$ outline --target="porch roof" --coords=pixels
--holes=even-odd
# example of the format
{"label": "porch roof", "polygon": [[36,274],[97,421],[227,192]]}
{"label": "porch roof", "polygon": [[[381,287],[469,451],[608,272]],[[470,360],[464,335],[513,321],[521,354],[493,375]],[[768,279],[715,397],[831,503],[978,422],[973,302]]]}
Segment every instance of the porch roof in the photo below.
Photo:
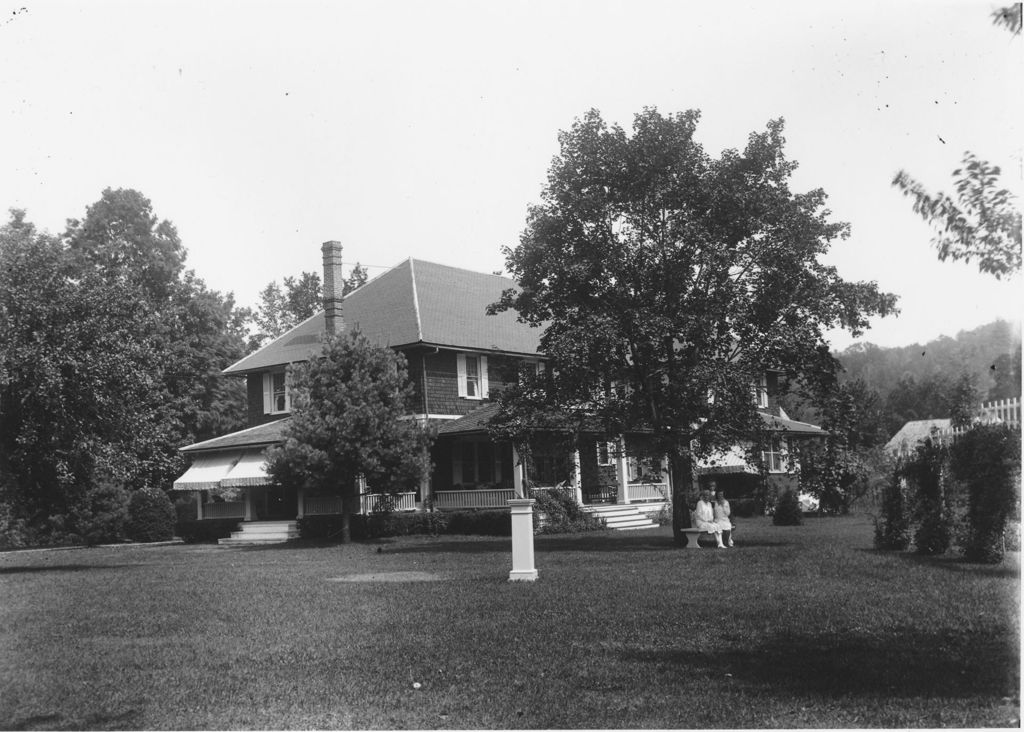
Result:
{"label": "porch roof", "polygon": [[282,419],[189,445],[179,449],[183,453],[220,451],[229,449],[261,446],[264,447],[281,442],[283,430],[289,418]]}
{"label": "porch roof", "polygon": [[221,452],[213,454],[197,456],[192,464],[181,477],[174,481],[172,489],[176,491],[193,491],[210,490],[219,487],[222,479],[226,477],[237,462],[240,456],[240,452]]}
{"label": "porch roof", "polygon": [[266,463],[263,449],[250,449],[243,452],[241,456],[225,477],[221,481],[221,487],[252,487],[273,484],[273,479],[266,473]]}
{"label": "porch roof", "polygon": [[444,422],[438,429],[438,435],[454,435],[486,432],[488,422],[498,411],[499,405],[496,401],[477,408],[468,414],[457,419]]}
{"label": "porch roof", "polygon": [[779,431],[793,434],[812,435],[817,435],[824,436],[828,434],[827,431],[818,426],[808,423],[801,422],[762,412],[758,412],[770,431]]}

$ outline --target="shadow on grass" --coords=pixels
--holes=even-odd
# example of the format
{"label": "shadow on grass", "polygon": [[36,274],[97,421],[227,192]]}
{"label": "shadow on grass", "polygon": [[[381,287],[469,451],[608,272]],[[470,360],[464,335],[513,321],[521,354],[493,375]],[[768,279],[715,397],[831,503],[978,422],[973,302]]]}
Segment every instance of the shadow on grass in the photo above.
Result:
{"label": "shadow on grass", "polygon": [[956,573],[969,573],[973,575],[997,578],[1019,578],[1021,573],[1019,559],[1008,552],[1001,564],[988,564],[971,562],[960,556],[950,554],[935,556],[923,555],[910,551],[890,551],[871,548],[857,550],[867,553],[893,557],[908,563],[937,568]]}
{"label": "shadow on grass", "polygon": [[61,565],[24,566],[16,567],[0,567],[0,575],[25,574],[44,572],[74,572],[90,570],[117,569],[129,568],[137,565],[121,564],[99,564],[95,565],[73,564],[65,564]]}
{"label": "shadow on grass", "polygon": [[807,635],[777,637],[748,650],[713,652],[630,650],[622,655],[631,662],[652,663],[684,670],[687,674],[704,673],[717,683],[729,675],[732,679],[755,684],[774,693],[815,694],[830,696],[906,697],[993,698],[1016,697],[1020,688],[1018,647],[1012,639],[977,633],[888,633],[878,637],[836,637]]}

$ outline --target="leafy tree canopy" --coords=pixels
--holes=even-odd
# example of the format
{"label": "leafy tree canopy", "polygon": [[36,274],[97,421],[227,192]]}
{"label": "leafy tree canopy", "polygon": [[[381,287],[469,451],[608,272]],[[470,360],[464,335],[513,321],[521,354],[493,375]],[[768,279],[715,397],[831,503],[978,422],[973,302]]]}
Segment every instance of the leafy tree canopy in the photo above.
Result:
{"label": "leafy tree canopy", "polygon": [[343,520],[346,540],[357,480],[362,475],[375,492],[410,491],[429,470],[429,449],[433,436],[416,422],[407,418],[412,391],[403,355],[373,345],[357,331],[348,331],[325,338],[322,355],[292,367],[289,374],[294,395],[291,416],[281,445],[267,452],[268,472],[280,483],[344,497]]}
{"label": "leafy tree canopy", "polygon": [[81,271],[73,257],[56,238],[37,232],[20,211],[13,211],[11,220],[0,229],[0,423],[0,482],[4,499],[27,517],[74,513],[92,485],[107,479],[138,488],[167,471],[174,454],[167,449],[172,436],[164,409],[169,397],[162,380],[163,358],[150,339],[159,322],[153,308],[124,279],[107,277],[99,271]]}
{"label": "leafy tree canopy", "polygon": [[891,183],[913,201],[913,210],[934,228],[936,233],[932,241],[938,252],[939,259],[975,261],[980,271],[993,275],[998,279],[1018,273],[1021,267],[1022,221],[1015,197],[1008,189],[999,187],[1000,168],[965,151],[962,167],[953,171],[956,194],[955,198],[944,193],[931,194],[906,171],[899,171]]}
{"label": "leafy tree canopy", "polygon": [[[635,117],[632,135],[592,111],[559,136],[561,151],[552,163],[541,203],[531,208],[519,246],[505,249],[507,267],[522,289],[506,292],[494,309],[515,309],[523,321],[544,328],[540,348],[554,362],[541,392],[563,414],[594,414],[611,433],[646,428],[673,456],[677,488],[689,484],[691,444],[698,454],[735,443],[758,426],[750,388],[767,367],[826,382],[834,378],[835,365],[822,332],[840,325],[859,335],[871,316],[893,313],[896,297],[880,292],[874,283],[849,283],[819,260],[834,241],[847,237],[848,225],[830,221],[824,190],[794,193],[788,185],[796,164],[784,156],[783,120],[770,121],[765,131],[751,134],[744,151],[726,150],[716,160],[693,139],[700,113],[692,111],[666,116],[647,108]],[[516,411],[530,408],[522,388],[503,400],[504,424],[521,424]]]}

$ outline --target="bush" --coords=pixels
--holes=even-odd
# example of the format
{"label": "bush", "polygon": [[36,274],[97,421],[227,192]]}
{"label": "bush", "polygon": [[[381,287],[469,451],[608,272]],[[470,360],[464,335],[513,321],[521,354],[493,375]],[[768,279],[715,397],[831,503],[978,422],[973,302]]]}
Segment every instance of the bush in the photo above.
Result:
{"label": "bush", "polygon": [[747,498],[743,499],[730,500],[731,516],[745,518],[764,515],[765,511],[764,501],[758,498]]}
{"label": "bush", "polygon": [[914,518],[917,524],[914,534],[915,552],[925,555],[941,555],[949,549],[951,543],[952,525],[952,516],[946,503],[943,488],[942,474],[947,452],[928,439],[916,448],[915,454],[901,465],[901,473],[907,480],[915,497]]}
{"label": "bush", "polygon": [[1021,441],[1020,430],[999,424],[977,426],[960,437],[951,450],[950,468],[954,476],[965,483],[968,491],[967,532],[963,549],[964,556],[970,561],[996,563],[1001,561],[1005,552],[1004,534],[1009,518],[1019,510],[1019,496]]}
{"label": "bush", "polygon": [[128,536],[132,541],[141,542],[167,541],[173,539],[176,517],[175,508],[166,493],[158,488],[147,487],[134,491],[128,504],[128,520],[126,528]]}
{"label": "bush", "polygon": [[[563,489],[532,490],[531,495],[536,501],[534,508],[534,529],[540,533],[578,533],[605,529],[605,522],[598,517],[583,511],[576,501],[574,491]],[[541,522],[540,513],[544,514],[545,520]]]}
{"label": "bush", "polygon": [[69,531],[68,539],[75,543],[90,545],[119,542],[124,540],[129,516],[130,494],[124,485],[118,481],[108,478],[99,478],[95,484],[87,488],[81,501],[70,507],[63,526]]}
{"label": "bush", "polygon": [[797,494],[794,490],[788,489],[780,496],[775,508],[773,519],[773,525],[788,526],[801,525],[804,521]]}
{"label": "bush", "polygon": [[[445,533],[448,525],[448,515],[441,513],[406,513],[384,513],[365,515],[351,515],[350,530],[352,540],[364,540],[409,535],[434,535]],[[341,515],[325,515],[321,516],[308,516],[297,521],[301,539],[323,541],[336,540],[341,536],[342,520]]]}
{"label": "bush", "polygon": [[448,526],[445,533],[461,535],[511,536],[511,512],[505,508],[495,510],[461,511],[448,514]]}
{"label": "bush", "polygon": [[883,488],[881,506],[881,515],[875,519],[875,529],[874,544],[877,549],[902,551],[906,549],[909,544],[909,524],[907,516],[907,507],[903,489],[903,480],[898,469],[892,471],[889,483]]}
{"label": "bush", "polygon": [[176,525],[175,533],[186,543],[190,544],[199,543],[214,543],[223,538],[229,538],[232,532],[237,531],[242,520],[237,518],[211,519],[200,520],[193,518],[189,519],[179,519]]}

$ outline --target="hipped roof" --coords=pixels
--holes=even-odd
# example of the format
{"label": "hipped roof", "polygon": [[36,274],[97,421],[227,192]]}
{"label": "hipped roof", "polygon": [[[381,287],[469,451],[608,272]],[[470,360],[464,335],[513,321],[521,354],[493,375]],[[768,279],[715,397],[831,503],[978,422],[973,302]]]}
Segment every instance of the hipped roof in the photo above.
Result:
{"label": "hipped roof", "polygon": [[[376,345],[394,348],[419,344],[473,351],[491,351],[530,356],[537,356],[541,329],[519,322],[514,311],[486,315],[487,306],[497,301],[504,290],[515,287],[515,282],[508,278],[410,258],[371,280],[343,299],[343,316],[346,328],[357,329]],[[321,350],[320,337],[325,328],[324,313],[320,312],[226,369],[223,373],[238,375],[307,360]]]}

